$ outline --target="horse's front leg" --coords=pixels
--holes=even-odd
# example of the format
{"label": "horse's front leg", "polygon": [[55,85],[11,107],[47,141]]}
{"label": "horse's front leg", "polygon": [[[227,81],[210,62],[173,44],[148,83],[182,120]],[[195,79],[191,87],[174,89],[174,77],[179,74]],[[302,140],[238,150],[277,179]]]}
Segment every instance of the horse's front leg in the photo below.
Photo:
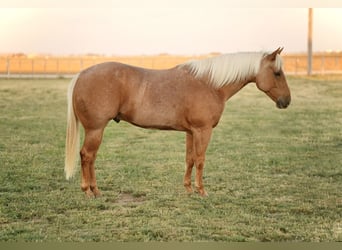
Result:
{"label": "horse's front leg", "polygon": [[89,198],[94,195],[96,197],[100,196],[100,192],[97,187],[95,172],[95,165],[96,155],[102,140],[103,133],[103,129],[96,130],[85,130],[85,137],[83,146],[80,153],[81,157],[82,173],[82,179],[81,188]]}
{"label": "horse's front leg", "polygon": [[203,179],[203,172],[205,160],[205,156],[206,150],[210,140],[212,132],[212,128],[210,127],[211,128],[207,128],[197,129],[193,130],[193,142],[194,156],[194,160],[196,167],[196,169],[195,186],[198,192],[201,196],[207,196],[207,192],[204,190]]}
{"label": "horse's front leg", "polygon": [[192,134],[188,132],[186,135],[186,166],[184,178],[184,187],[185,187],[187,192],[190,194],[193,192],[191,185],[191,180],[192,170],[194,165],[193,146],[193,138]]}

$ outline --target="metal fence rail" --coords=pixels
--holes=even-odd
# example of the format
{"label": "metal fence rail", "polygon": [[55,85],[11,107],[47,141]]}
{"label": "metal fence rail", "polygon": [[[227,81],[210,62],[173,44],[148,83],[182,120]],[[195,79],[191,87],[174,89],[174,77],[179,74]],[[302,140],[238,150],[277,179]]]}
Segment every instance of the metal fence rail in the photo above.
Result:
{"label": "metal fence rail", "polygon": [[[111,61],[116,61],[141,67],[156,69],[169,68],[189,60],[205,58],[214,55],[200,56],[198,57],[184,56],[160,55],[158,56],[114,57],[103,57],[99,56],[85,57],[63,57],[43,56],[29,57],[25,56],[11,57],[0,57],[0,77],[51,77],[70,76],[88,67],[102,62]],[[313,55],[312,74],[342,74],[342,53],[322,53]],[[287,74],[296,75],[303,75],[307,73],[307,58],[305,54],[286,54],[282,56],[284,63],[284,70]]]}

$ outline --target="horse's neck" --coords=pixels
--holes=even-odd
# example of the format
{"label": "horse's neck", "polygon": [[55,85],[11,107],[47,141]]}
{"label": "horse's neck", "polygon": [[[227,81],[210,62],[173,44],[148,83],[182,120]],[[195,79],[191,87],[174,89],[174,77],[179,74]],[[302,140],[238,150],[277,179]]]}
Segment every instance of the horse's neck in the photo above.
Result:
{"label": "horse's neck", "polygon": [[238,92],[249,83],[251,82],[255,82],[255,77],[251,77],[251,78],[245,80],[239,81],[241,82],[230,83],[225,85],[219,89],[218,90],[220,94],[224,99],[226,101]]}
{"label": "horse's neck", "polygon": [[[217,89],[218,92],[221,97],[226,101],[240,90],[249,83],[251,82],[255,82],[256,78],[256,75],[251,75],[253,76],[250,76],[246,79],[241,80],[237,82],[229,83],[224,84],[223,86]],[[199,76],[194,76],[190,69],[189,69],[187,65],[182,65],[179,69],[185,69],[187,74],[191,74],[194,77],[201,82],[203,82],[210,86],[212,85],[210,82],[211,80],[209,75],[207,74],[202,75],[204,76],[197,77]],[[176,69],[179,70],[178,66]]]}

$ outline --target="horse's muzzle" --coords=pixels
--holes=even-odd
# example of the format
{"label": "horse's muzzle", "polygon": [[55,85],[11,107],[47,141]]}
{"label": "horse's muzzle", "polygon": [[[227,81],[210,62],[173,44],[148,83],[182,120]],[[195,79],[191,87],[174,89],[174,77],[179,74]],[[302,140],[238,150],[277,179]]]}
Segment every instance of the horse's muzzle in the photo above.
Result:
{"label": "horse's muzzle", "polygon": [[277,101],[276,102],[277,107],[280,109],[284,109],[288,107],[291,101],[291,96],[288,96],[284,97],[279,97]]}

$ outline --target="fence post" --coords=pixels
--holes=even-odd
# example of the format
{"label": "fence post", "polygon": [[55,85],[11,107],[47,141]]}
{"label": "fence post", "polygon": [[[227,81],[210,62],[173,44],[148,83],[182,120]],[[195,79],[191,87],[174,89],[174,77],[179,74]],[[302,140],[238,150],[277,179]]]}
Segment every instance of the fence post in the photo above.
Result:
{"label": "fence post", "polygon": [[31,64],[31,76],[33,79],[34,73],[34,60],[32,57]]}
{"label": "fence post", "polygon": [[80,68],[79,72],[83,70],[83,58],[81,58],[80,61]]}
{"label": "fence post", "polygon": [[308,19],[308,46],[307,63],[307,74],[310,76],[312,73],[312,32],[313,12],[312,8],[309,8]]}
{"label": "fence post", "polygon": [[56,71],[57,71],[56,74],[58,78],[59,70],[59,60],[57,57],[56,64],[57,68]]}
{"label": "fence post", "polygon": [[10,77],[10,61],[9,57],[7,57],[6,64],[7,78],[8,80]]}
{"label": "fence post", "polygon": [[44,74],[47,79],[46,64],[47,66],[47,58],[45,55],[44,62]]}
{"label": "fence post", "polygon": [[324,70],[325,63],[325,58],[323,54],[321,57],[321,73],[323,76],[325,69]]}

